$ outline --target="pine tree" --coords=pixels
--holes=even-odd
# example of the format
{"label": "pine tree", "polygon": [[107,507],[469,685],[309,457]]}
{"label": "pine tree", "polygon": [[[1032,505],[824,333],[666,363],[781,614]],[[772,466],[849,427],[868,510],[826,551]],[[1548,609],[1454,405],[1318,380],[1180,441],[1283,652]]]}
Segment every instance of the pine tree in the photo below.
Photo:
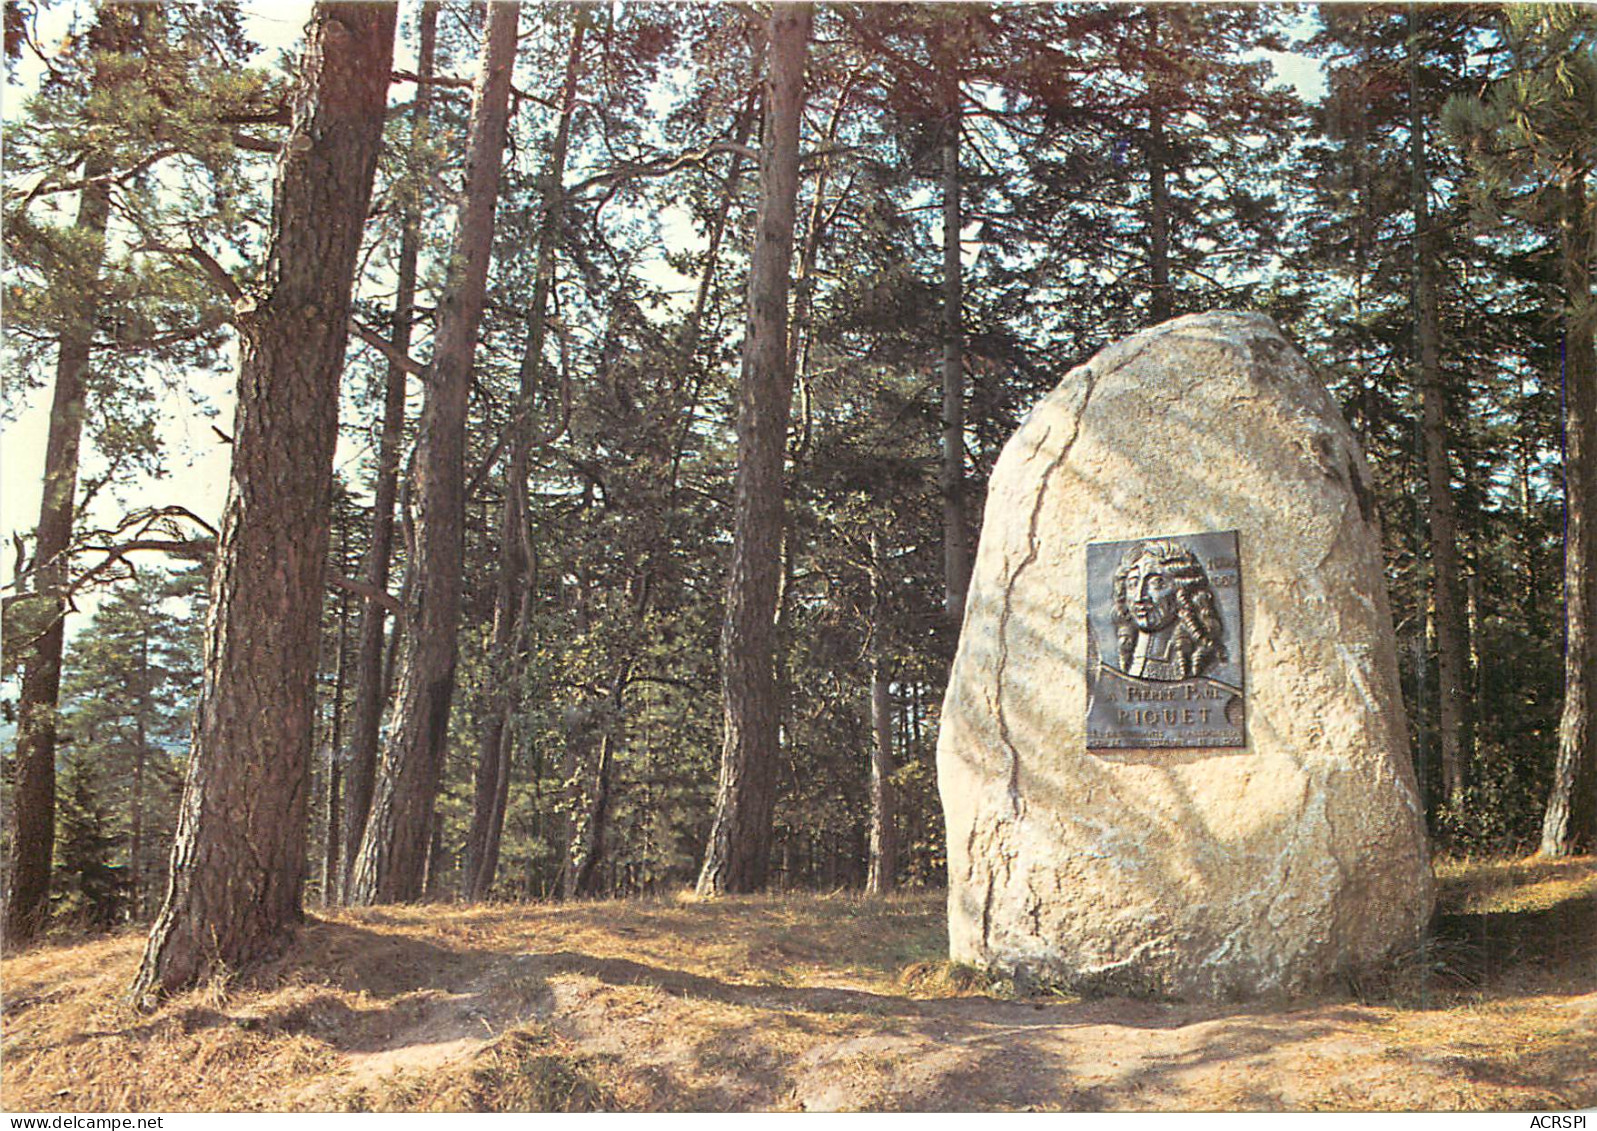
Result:
{"label": "pine tree", "polygon": [[501,3],[490,7],[474,104],[467,172],[433,358],[427,369],[427,395],[419,425],[416,484],[415,549],[406,586],[408,628],[401,645],[392,731],[380,764],[370,812],[349,887],[349,901],[366,904],[420,898],[453,700],[460,615],[465,484],[466,409],[484,303],[507,122],[519,7]]}
{"label": "pine tree", "polygon": [[1434,608],[1438,658],[1439,731],[1442,796],[1456,806],[1464,788],[1463,710],[1466,697],[1467,647],[1459,583],[1458,526],[1448,454],[1448,433],[1441,366],[1439,293],[1441,268],[1430,209],[1431,179],[1428,164],[1428,111],[1422,99],[1420,76],[1422,46],[1418,11],[1412,7],[1408,13],[1407,73],[1409,92],[1409,157],[1413,229],[1412,308],[1414,316],[1414,369],[1421,396]]}
{"label": "pine tree", "polygon": [[1597,322],[1597,299],[1592,290],[1592,257],[1597,238],[1597,204],[1586,187],[1597,161],[1597,17],[1579,5],[1549,4],[1508,9],[1503,30],[1511,60],[1507,74],[1493,82],[1483,97],[1457,97],[1447,105],[1447,123],[1468,154],[1477,179],[1471,189],[1486,208],[1504,209],[1556,241],[1560,273],[1558,293],[1564,332],[1562,364],[1566,400],[1564,473],[1567,528],[1565,539],[1565,652],[1564,697],[1556,765],[1542,829],[1541,852],[1554,857],[1597,848],[1597,510],[1597,357],[1593,337]]}
{"label": "pine tree", "polygon": [[543,175],[536,264],[527,315],[527,339],[518,373],[519,387],[512,418],[499,532],[500,547],[492,635],[493,658],[497,671],[499,705],[487,721],[477,765],[471,826],[466,841],[461,895],[470,901],[486,898],[497,867],[512,760],[514,690],[521,684],[525,627],[531,616],[530,595],[524,580],[530,561],[527,542],[527,483],[535,438],[532,412],[543,384],[545,343],[554,270],[555,246],[564,209],[564,181],[589,16],[584,9],[575,10],[554,138]]}
{"label": "pine tree", "polygon": [[1288,311],[1305,304],[1295,329],[1325,373],[1371,460],[1394,582],[1392,592],[1399,635],[1406,638],[1401,660],[1422,795],[1439,836],[1466,835],[1475,802],[1467,783],[1500,774],[1505,756],[1533,760],[1507,750],[1475,749],[1471,739],[1482,717],[1481,688],[1492,679],[1490,656],[1481,669],[1478,629],[1491,612],[1480,604],[1487,558],[1481,543],[1489,522],[1479,488],[1491,475],[1470,435],[1484,389],[1504,355],[1524,349],[1512,324],[1516,290],[1493,250],[1466,239],[1458,157],[1442,140],[1438,122],[1444,100],[1483,81],[1482,23],[1490,14],[1470,7],[1327,6],[1309,48],[1326,59],[1328,90],[1314,113],[1298,209],[1297,298],[1282,298]]}
{"label": "pine tree", "polygon": [[169,574],[147,569],[112,590],[68,650],[61,708],[63,733],[70,741],[74,756],[94,765],[100,797],[113,808],[118,829],[125,829],[126,851],[121,855],[130,918],[143,920],[164,890],[166,866],[199,681],[204,613],[204,570],[192,568]]}
{"label": "pine tree", "polygon": [[122,838],[116,832],[105,787],[88,756],[74,749],[65,758],[64,786],[56,848],[58,861],[57,874],[60,881],[57,908],[63,916],[96,930],[107,930],[122,920],[131,885],[127,871],[115,862],[122,851]]}
{"label": "pine tree", "polygon": [[739,450],[733,547],[721,646],[725,725],[715,817],[698,883],[700,894],[745,893],[765,886],[779,740],[774,679],[772,630],[777,605],[783,508],[783,465],[793,380],[788,353],[788,299],[796,210],[800,122],[805,90],[805,63],[812,16],[806,3],[774,7],[769,23],[766,86],[766,121],[761,154],[761,205],[749,275],[748,324],[738,411]]}
{"label": "pine tree", "polygon": [[[419,13],[417,85],[405,148],[406,166],[398,179],[402,187],[401,232],[389,344],[396,355],[387,361],[368,551],[360,574],[365,584],[386,592],[394,550],[395,518],[404,431],[408,371],[399,358],[408,355],[418,315],[416,309],[418,261],[420,255],[423,187],[429,167],[426,158],[429,137],[439,4],[434,0],[425,0]],[[338,898],[347,900],[349,880],[363,839],[374,789],[384,703],[388,688],[384,663],[386,608],[377,601],[366,601],[362,607],[358,638],[349,761],[346,774],[341,837],[344,856]]]}
{"label": "pine tree", "polygon": [[309,27],[293,124],[278,164],[266,278],[253,294],[237,289],[240,354],[232,471],[213,577],[203,693],[172,857],[170,883],[132,990],[135,1000],[180,989],[213,969],[241,966],[282,945],[285,932],[301,918],[318,629],[328,544],[338,390],[356,262],[371,191],[391,71],[396,13],[394,4],[318,4]]}
{"label": "pine tree", "polygon": [[[14,352],[5,391],[14,398],[54,349],[54,384],[40,511],[24,581],[30,589],[6,603],[5,668],[22,668],[18,711],[16,799],[9,828],[12,852],[4,934],[14,944],[26,941],[43,923],[50,867],[57,713],[66,617],[71,597],[82,456],[86,437],[113,468],[152,466],[155,448],[142,363],[156,359],[196,366],[209,363],[224,308],[195,285],[194,263],[149,262],[146,245],[107,240],[113,215],[142,235],[159,224],[165,212],[154,204],[149,183],[189,163],[189,181],[207,181],[215,207],[188,215],[192,226],[232,233],[239,212],[238,147],[264,143],[239,131],[241,123],[268,123],[277,117],[257,72],[237,66],[247,51],[233,10],[165,12],[154,6],[108,4],[100,8],[86,37],[67,46],[7,140],[8,179],[17,190],[6,201],[8,344]],[[76,193],[75,222],[63,225],[60,201]],[[196,100],[180,109],[172,107],[173,91],[187,88]]]}

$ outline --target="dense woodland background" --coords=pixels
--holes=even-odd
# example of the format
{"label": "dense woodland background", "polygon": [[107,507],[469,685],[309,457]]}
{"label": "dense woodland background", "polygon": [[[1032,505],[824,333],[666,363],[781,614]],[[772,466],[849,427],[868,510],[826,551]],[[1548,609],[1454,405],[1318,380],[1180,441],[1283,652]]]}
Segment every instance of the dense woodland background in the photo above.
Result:
{"label": "dense woodland background", "polygon": [[[100,926],[161,917],[156,935],[219,913],[199,881],[167,882],[186,773],[182,867],[244,884],[266,925],[305,904],[447,897],[533,899],[663,891],[943,883],[943,844],[934,768],[938,715],[990,467],[1028,406],[1105,343],[1181,313],[1234,307],[1270,313],[1318,366],[1365,448],[1375,473],[1414,757],[1433,837],[1451,853],[1590,851],[1597,836],[1593,531],[1593,168],[1597,163],[1597,10],[1581,6],[890,5],[484,5],[402,4],[389,84],[383,5],[342,6],[330,33],[319,10],[307,57],[259,58],[235,6],[77,5],[64,42],[40,33],[61,5],[8,3],[6,55],[43,62],[38,90],[6,89],[6,405],[55,398],[38,528],[15,544],[5,620],[8,939],[21,942],[55,918]],[[225,519],[191,513],[160,473],[174,464],[166,392],[237,370],[249,410],[198,402],[254,487]],[[1264,49],[1306,54],[1323,68],[1324,94],[1311,104],[1276,78]],[[216,813],[254,834],[257,819],[283,828],[251,864],[227,857]],[[245,710],[228,688],[275,665],[287,682]],[[388,114],[354,114],[359,79]],[[313,700],[292,690],[294,664],[315,675]],[[312,352],[343,361],[317,386]],[[347,326],[336,275],[356,280]],[[296,615],[320,638],[291,638]]]}

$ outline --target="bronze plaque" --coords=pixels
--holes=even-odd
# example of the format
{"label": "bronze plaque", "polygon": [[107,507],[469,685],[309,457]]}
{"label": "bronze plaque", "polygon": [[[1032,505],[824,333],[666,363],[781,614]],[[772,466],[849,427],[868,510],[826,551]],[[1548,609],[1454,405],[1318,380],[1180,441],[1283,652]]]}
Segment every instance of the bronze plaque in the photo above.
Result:
{"label": "bronze plaque", "polygon": [[1246,745],[1240,575],[1237,531],[1227,531],[1088,544],[1086,554],[1088,626],[1086,746],[1090,749],[1239,747]]}

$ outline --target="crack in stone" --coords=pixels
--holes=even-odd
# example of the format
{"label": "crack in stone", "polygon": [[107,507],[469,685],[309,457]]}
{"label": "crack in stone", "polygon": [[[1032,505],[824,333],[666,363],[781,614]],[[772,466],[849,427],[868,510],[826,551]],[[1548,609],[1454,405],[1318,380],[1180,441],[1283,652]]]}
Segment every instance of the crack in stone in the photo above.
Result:
{"label": "crack in stone", "polygon": [[[1070,436],[1063,443],[1059,452],[1043,472],[1029,520],[1027,556],[1007,576],[998,628],[998,655],[995,673],[996,701],[994,705],[1001,740],[1010,757],[1008,792],[1013,813],[1018,818],[1022,806],[1019,787],[1020,757],[1014,742],[1004,710],[1005,673],[1008,660],[1008,626],[1012,611],[1014,589],[1021,575],[1037,559],[1039,551],[1038,530],[1042,508],[1053,476],[1069,455],[1080,433],[1082,422],[1096,384],[1100,377],[1089,368],[1085,371],[1086,385],[1080,405],[1076,411]],[[1052,432],[1048,429],[1033,451],[1041,451]],[[1122,368],[1140,355],[1140,351],[1115,366],[1115,370]]]}
{"label": "crack in stone", "polygon": [[986,876],[987,882],[983,902],[981,922],[982,945],[981,952],[984,958],[989,954],[990,948],[991,919],[994,891],[996,884],[996,878],[990,868]]}

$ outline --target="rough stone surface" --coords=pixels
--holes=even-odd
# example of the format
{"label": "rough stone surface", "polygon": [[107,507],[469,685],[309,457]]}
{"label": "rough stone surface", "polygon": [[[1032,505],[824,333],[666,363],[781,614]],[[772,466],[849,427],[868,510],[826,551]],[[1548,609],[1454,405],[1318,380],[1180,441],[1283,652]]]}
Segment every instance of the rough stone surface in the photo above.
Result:
{"label": "rough stone surface", "polygon": [[[1106,349],[1042,400],[1008,443],[992,477],[978,556],[940,730],[938,772],[948,831],[951,957],[1070,985],[1195,998],[1233,998],[1310,989],[1418,944],[1433,907],[1434,887],[1410,758],[1369,472],[1350,430],[1317,377],[1268,317],[1216,312],[1176,319]],[[1247,745],[1236,749],[1086,749],[1086,543],[1237,529],[1247,690]]]}

